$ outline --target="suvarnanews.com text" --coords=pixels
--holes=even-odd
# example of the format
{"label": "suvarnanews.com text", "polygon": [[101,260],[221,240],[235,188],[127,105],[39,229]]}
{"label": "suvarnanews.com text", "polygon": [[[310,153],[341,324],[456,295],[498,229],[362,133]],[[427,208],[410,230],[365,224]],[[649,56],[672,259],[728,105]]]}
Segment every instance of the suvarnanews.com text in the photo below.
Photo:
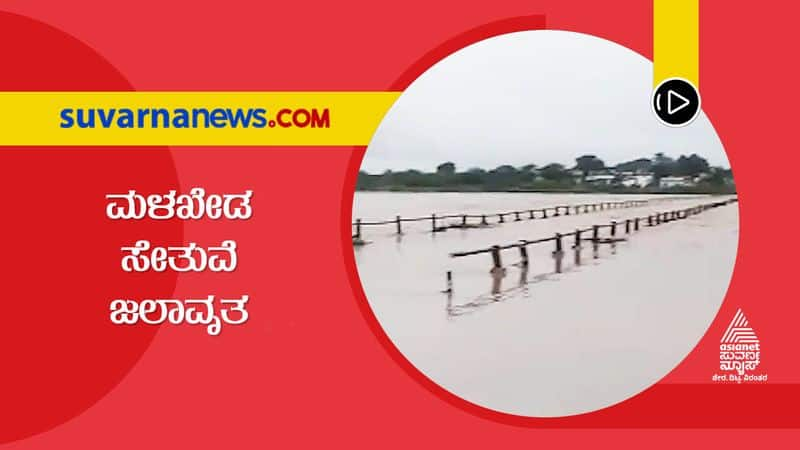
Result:
{"label": "suvarnanews.com text", "polygon": [[85,108],[64,108],[59,111],[60,127],[67,129],[74,128],[91,129],[96,128],[109,129],[114,128],[125,129],[148,128],[152,129],[163,128],[184,128],[188,129],[209,128],[330,128],[331,124],[329,108],[299,108],[295,109],[285,108],[277,109],[273,116],[267,108]]}

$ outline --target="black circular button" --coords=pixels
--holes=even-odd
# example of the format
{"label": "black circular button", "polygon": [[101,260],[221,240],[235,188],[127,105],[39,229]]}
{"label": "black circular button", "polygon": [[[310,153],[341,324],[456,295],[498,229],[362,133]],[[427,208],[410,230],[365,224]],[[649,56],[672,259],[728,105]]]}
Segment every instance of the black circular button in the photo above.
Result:
{"label": "black circular button", "polygon": [[684,79],[678,78],[672,78],[664,81],[657,86],[653,92],[652,103],[653,110],[655,114],[661,122],[668,126],[675,127],[680,127],[688,125],[696,118],[700,111],[701,101],[699,93],[693,84]]}

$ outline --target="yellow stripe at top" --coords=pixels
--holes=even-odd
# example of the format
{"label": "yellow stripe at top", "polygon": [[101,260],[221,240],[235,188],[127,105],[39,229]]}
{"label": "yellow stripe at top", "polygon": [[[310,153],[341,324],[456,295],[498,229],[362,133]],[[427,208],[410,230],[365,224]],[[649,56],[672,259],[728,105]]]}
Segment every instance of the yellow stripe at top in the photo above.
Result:
{"label": "yellow stripe at top", "polygon": [[654,16],[653,20],[654,32],[653,38],[654,52],[654,74],[653,85],[656,86],[666,79],[673,78],[683,78],[691,82],[699,89],[699,0],[654,0]]}

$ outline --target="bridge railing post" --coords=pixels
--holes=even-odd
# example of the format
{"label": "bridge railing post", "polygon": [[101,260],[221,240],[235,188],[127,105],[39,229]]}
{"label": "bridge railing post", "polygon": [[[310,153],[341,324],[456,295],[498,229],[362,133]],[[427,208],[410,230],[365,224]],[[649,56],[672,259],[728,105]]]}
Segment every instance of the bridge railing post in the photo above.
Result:
{"label": "bridge railing post", "polygon": [[563,247],[562,249],[562,237],[560,233],[556,233],[555,238],[555,252],[554,250],[553,255],[555,262],[555,273],[561,273],[562,271]]}
{"label": "bridge railing post", "polygon": [[529,258],[527,250],[526,243],[524,240],[520,240],[519,249],[520,250],[521,266],[526,269],[529,265]]}
{"label": "bridge railing post", "polygon": [[500,247],[496,245],[491,248],[492,263],[493,262],[492,272],[502,271],[503,269],[500,252]]}

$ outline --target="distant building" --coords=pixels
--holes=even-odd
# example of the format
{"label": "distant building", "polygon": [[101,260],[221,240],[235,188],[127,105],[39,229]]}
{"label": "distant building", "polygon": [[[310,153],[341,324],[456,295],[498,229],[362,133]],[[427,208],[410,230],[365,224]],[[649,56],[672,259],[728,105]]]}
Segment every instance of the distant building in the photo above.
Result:
{"label": "distant building", "polygon": [[653,173],[644,173],[646,174],[633,175],[629,175],[622,179],[622,185],[626,187],[636,187],[641,188],[649,186],[653,181]]}
{"label": "distant building", "polygon": [[711,173],[704,172],[699,174],[693,178],[693,182],[696,184],[708,180],[713,177]]}
{"label": "distant building", "polygon": [[649,186],[653,181],[653,174],[630,174],[626,176],[622,179],[622,185],[626,187],[636,187],[643,188]]}
{"label": "distant building", "polygon": [[585,182],[598,185],[609,185],[613,183],[616,178],[616,176],[612,174],[589,174],[584,179]]}
{"label": "distant building", "polygon": [[666,177],[662,177],[659,181],[659,187],[663,189],[667,189],[677,187],[689,187],[695,185],[691,179],[684,177],[668,176]]}
{"label": "distant building", "polygon": [[582,170],[576,168],[571,170],[569,172],[571,176],[579,181],[583,178],[584,174]]}

